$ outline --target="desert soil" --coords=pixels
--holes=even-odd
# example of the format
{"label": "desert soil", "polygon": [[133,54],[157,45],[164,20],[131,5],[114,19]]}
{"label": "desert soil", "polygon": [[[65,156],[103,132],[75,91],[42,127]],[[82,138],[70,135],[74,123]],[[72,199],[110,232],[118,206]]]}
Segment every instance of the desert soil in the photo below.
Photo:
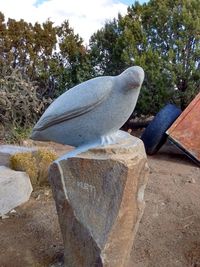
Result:
{"label": "desert soil", "polygon": [[[137,233],[130,260],[129,267],[200,267],[200,168],[197,166],[174,146],[167,144],[154,156],[148,157],[150,170],[149,181],[145,193],[146,208]],[[16,209],[14,213],[10,213],[8,219],[0,219],[0,267],[38,267],[61,266],[58,262],[62,262],[63,248],[54,201],[49,187],[35,189],[29,201]]]}

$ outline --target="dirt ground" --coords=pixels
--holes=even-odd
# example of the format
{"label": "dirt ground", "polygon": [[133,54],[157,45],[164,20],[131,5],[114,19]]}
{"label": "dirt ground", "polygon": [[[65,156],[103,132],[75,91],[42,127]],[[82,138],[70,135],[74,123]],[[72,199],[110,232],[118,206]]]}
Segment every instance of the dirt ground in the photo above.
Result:
{"label": "dirt ground", "polygon": [[[130,260],[129,267],[200,267],[200,169],[174,146],[167,144],[161,149],[159,153],[148,158],[150,169],[149,181],[145,192],[146,208],[137,233]],[[15,213],[11,213],[7,219],[0,219],[0,267],[48,267],[55,263],[53,266],[62,266],[57,262],[62,262],[63,248],[55,207],[50,188],[47,187],[43,188],[38,188],[32,195],[30,200],[25,204],[17,208]]]}

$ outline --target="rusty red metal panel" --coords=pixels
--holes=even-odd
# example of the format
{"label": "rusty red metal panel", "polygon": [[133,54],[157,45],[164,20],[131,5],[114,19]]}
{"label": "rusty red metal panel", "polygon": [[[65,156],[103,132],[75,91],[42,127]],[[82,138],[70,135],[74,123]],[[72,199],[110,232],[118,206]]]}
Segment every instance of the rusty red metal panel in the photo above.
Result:
{"label": "rusty red metal panel", "polygon": [[167,135],[168,134],[170,139],[181,148],[186,152],[190,154],[189,155],[200,163],[200,93],[199,93],[188,106],[172,125],[167,131]]}

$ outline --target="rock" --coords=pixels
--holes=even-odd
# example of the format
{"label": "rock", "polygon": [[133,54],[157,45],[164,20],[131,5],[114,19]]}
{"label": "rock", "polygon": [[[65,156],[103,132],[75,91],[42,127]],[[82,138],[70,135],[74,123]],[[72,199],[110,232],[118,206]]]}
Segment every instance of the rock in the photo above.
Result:
{"label": "rock", "polygon": [[0,216],[4,216],[4,215],[18,206],[28,201],[32,191],[32,186],[30,180],[28,176],[25,172],[21,172],[12,170],[4,166],[0,166]]}
{"label": "rock", "polygon": [[0,166],[5,166],[9,167],[10,157],[15,154],[17,153],[32,152],[37,150],[37,148],[27,147],[11,145],[0,145]]}
{"label": "rock", "polygon": [[91,149],[72,158],[60,158],[50,166],[49,179],[52,187],[57,209],[62,234],[64,242],[65,256],[65,267],[123,267],[127,266],[133,242],[144,208],[144,201],[143,199],[145,187],[147,182],[148,170],[146,155],[142,141],[135,137],[131,137],[117,144]]}

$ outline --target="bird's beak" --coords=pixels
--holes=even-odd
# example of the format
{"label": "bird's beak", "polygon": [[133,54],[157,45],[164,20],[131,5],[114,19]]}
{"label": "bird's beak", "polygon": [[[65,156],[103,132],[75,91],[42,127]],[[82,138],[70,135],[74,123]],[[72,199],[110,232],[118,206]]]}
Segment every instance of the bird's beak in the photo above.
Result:
{"label": "bird's beak", "polygon": [[143,82],[144,78],[144,71],[141,67],[137,66],[132,66],[134,67],[131,67],[126,70],[121,74],[118,76],[124,77],[121,79],[123,79],[126,85],[127,90],[136,89],[140,89],[141,86]]}
{"label": "bird's beak", "polygon": [[142,68],[137,66],[135,69],[133,82],[133,86],[136,87],[141,87],[142,84],[144,80],[144,72]]}

